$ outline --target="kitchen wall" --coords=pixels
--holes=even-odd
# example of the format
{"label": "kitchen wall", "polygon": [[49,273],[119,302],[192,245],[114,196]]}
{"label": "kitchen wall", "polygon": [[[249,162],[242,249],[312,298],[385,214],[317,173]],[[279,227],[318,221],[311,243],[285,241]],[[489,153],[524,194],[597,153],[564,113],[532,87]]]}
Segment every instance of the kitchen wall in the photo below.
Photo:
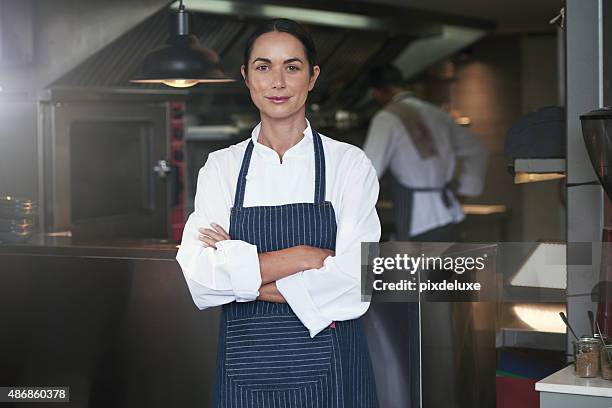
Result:
{"label": "kitchen wall", "polygon": [[465,52],[439,64],[429,71],[425,93],[428,99],[458,115],[470,117],[469,129],[479,136],[489,151],[489,159],[485,189],[481,196],[469,201],[474,203],[505,204],[508,210],[503,239],[507,241],[532,241],[540,239],[564,240],[564,207],[561,200],[560,183],[556,181],[515,185],[507,167],[509,161],[504,155],[504,144],[506,135],[511,126],[524,115],[540,107],[558,104],[558,85],[557,39],[555,33],[528,35],[497,35],[489,37],[477,43]]}

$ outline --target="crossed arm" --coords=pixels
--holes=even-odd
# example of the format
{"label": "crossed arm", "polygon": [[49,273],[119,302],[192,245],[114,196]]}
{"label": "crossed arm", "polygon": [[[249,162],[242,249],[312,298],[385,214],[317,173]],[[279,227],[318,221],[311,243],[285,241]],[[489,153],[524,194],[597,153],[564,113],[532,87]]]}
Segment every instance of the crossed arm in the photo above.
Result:
{"label": "crossed arm", "polygon": [[[277,288],[276,281],[280,279],[291,275],[303,270],[322,268],[324,259],[330,256],[334,256],[334,251],[304,245],[300,245],[280,250],[258,254],[262,284],[259,291],[258,300],[280,303],[286,303],[286,301]],[[204,247],[211,247],[216,249],[216,243],[220,241],[231,239],[229,235],[220,225],[212,223],[210,228],[199,228],[199,240],[203,242]]]}

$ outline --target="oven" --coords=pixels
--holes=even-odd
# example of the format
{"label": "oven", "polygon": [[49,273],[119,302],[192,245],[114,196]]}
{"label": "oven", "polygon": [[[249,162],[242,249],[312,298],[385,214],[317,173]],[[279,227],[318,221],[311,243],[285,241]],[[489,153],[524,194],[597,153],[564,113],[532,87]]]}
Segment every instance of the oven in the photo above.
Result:
{"label": "oven", "polygon": [[94,239],[119,238],[156,238],[165,239],[171,237],[171,206],[180,202],[181,173],[177,167],[175,158],[170,155],[170,124],[172,120],[171,99],[167,94],[158,95],[146,92],[119,92],[61,89],[48,91],[39,101],[39,158],[41,162],[39,180],[42,224],[45,232],[58,233],[64,232],[78,238]]}

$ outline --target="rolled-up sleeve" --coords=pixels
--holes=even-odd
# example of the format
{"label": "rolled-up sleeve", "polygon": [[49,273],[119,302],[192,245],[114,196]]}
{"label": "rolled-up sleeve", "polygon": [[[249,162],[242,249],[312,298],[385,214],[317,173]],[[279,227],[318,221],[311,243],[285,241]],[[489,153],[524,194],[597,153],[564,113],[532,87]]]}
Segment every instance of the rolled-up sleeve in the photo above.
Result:
{"label": "rolled-up sleeve", "polygon": [[184,229],[181,243],[176,258],[180,266],[194,302],[199,309],[225,304],[235,300],[241,302],[252,301],[258,296],[261,282],[257,247],[241,240],[229,240],[221,241],[216,244],[217,249],[207,247],[198,239],[199,233],[198,229],[203,227],[210,228],[211,223],[216,223],[229,232],[229,214],[232,203],[228,188],[224,186],[220,171],[213,154],[211,154],[203,167],[199,170],[193,213],[189,216]]}
{"label": "rolled-up sleeve", "polygon": [[368,158],[359,150],[359,155],[353,162],[345,180],[341,201],[341,208],[335,209],[338,214],[338,225],[335,256],[326,258],[322,268],[303,271],[277,281],[277,287],[303,324],[307,327],[312,338],[333,322],[358,318],[366,312],[370,302],[362,301],[361,292],[361,242],[379,242],[381,231],[380,223],[375,207],[379,191],[379,186],[376,172]]}

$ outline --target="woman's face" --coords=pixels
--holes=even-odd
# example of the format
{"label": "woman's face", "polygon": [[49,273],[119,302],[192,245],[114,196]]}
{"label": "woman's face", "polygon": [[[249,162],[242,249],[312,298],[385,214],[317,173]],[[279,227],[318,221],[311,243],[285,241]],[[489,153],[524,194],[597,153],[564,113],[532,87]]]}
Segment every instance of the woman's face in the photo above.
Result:
{"label": "woman's face", "polygon": [[252,99],[262,115],[277,119],[287,118],[297,114],[304,115],[306,100],[309,92],[314,86],[319,73],[319,67],[315,65],[313,75],[310,75],[309,66],[302,43],[297,38],[290,34],[282,32],[269,32],[260,36],[255,40],[247,67],[242,66],[241,70]]}

